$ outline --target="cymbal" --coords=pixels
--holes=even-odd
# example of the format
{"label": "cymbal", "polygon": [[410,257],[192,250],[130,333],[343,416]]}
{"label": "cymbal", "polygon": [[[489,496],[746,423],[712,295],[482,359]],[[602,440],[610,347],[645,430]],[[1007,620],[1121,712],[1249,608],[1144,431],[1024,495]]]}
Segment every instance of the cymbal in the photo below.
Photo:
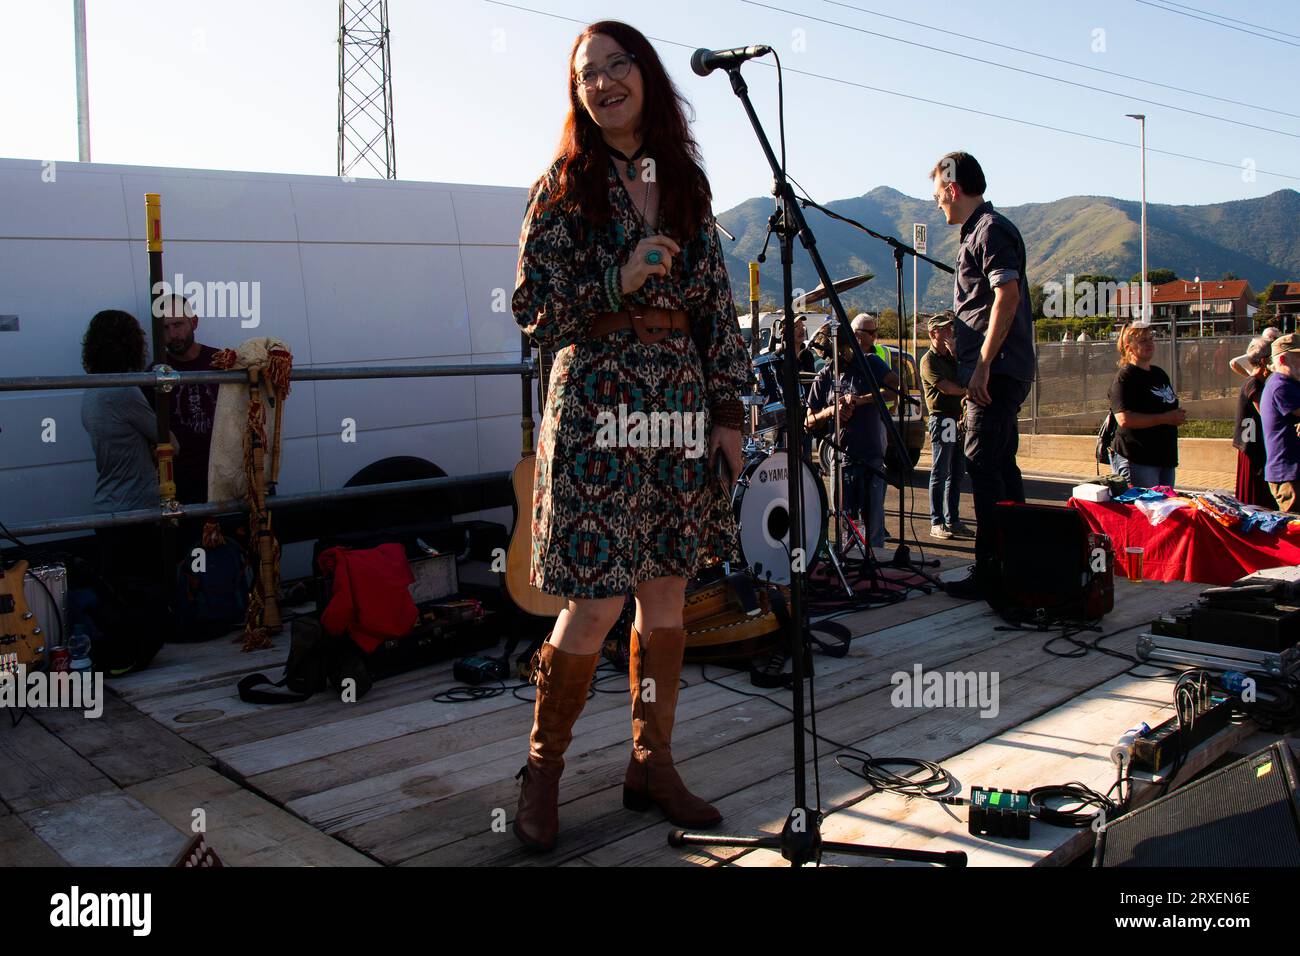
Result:
{"label": "cymbal", "polygon": [[[874,278],[874,273],[866,273],[849,277],[833,282],[833,288],[839,294],[862,285]],[[829,299],[829,292],[825,286],[819,285],[816,289],[806,294],[803,298],[804,303],[813,303]]]}

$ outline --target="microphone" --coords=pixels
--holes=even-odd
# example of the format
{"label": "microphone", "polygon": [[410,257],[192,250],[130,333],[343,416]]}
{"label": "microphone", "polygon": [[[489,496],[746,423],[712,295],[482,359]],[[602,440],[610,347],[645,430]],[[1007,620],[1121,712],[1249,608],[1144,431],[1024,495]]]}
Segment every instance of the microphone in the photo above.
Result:
{"label": "microphone", "polygon": [[711,51],[703,48],[697,49],[691,58],[691,68],[698,76],[706,76],[718,68],[732,68],[750,59],[766,55],[772,51],[771,47],[764,45],[752,45],[747,47]]}

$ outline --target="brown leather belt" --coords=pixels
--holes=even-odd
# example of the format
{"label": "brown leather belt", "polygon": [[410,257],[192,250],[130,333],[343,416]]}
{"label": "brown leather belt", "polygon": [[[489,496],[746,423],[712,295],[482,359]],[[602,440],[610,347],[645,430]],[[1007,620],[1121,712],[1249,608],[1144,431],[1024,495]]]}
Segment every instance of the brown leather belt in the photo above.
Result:
{"label": "brown leather belt", "polygon": [[599,313],[592,321],[589,337],[598,338],[619,330],[632,328],[641,344],[652,344],[666,338],[672,331],[690,332],[690,323],[686,312],[652,307],[636,307],[632,310]]}

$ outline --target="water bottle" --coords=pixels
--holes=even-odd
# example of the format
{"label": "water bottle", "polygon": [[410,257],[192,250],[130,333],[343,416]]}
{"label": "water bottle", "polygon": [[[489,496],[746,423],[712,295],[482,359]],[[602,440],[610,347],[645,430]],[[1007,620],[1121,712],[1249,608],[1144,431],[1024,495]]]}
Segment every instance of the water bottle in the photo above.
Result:
{"label": "water bottle", "polygon": [[82,625],[77,625],[68,641],[68,646],[71,657],[70,668],[71,672],[88,672],[91,668],[91,640]]}

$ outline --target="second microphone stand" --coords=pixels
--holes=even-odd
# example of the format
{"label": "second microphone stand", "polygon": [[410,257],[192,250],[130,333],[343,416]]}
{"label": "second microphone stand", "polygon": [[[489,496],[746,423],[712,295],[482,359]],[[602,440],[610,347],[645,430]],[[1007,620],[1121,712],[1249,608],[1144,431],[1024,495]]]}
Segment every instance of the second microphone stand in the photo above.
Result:
{"label": "second microphone stand", "polygon": [[910,390],[905,380],[905,364],[902,346],[902,323],[905,316],[903,259],[905,255],[910,255],[952,275],[955,270],[947,264],[923,254],[895,237],[879,233],[861,223],[837,213],[807,198],[802,198],[798,201],[805,207],[815,208],[834,219],[841,221],[889,245],[892,251],[896,278],[896,309],[899,332],[899,372],[900,384],[897,414],[897,432],[894,436],[900,464],[900,475],[898,499],[898,515],[899,525],[898,544],[893,557],[885,566],[909,571],[923,578],[933,586],[939,586],[939,582],[924,571],[924,567],[937,567],[939,563],[937,559],[926,562],[912,560],[907,539],[905,493],[913,471],[910,453],[902,439]]}

